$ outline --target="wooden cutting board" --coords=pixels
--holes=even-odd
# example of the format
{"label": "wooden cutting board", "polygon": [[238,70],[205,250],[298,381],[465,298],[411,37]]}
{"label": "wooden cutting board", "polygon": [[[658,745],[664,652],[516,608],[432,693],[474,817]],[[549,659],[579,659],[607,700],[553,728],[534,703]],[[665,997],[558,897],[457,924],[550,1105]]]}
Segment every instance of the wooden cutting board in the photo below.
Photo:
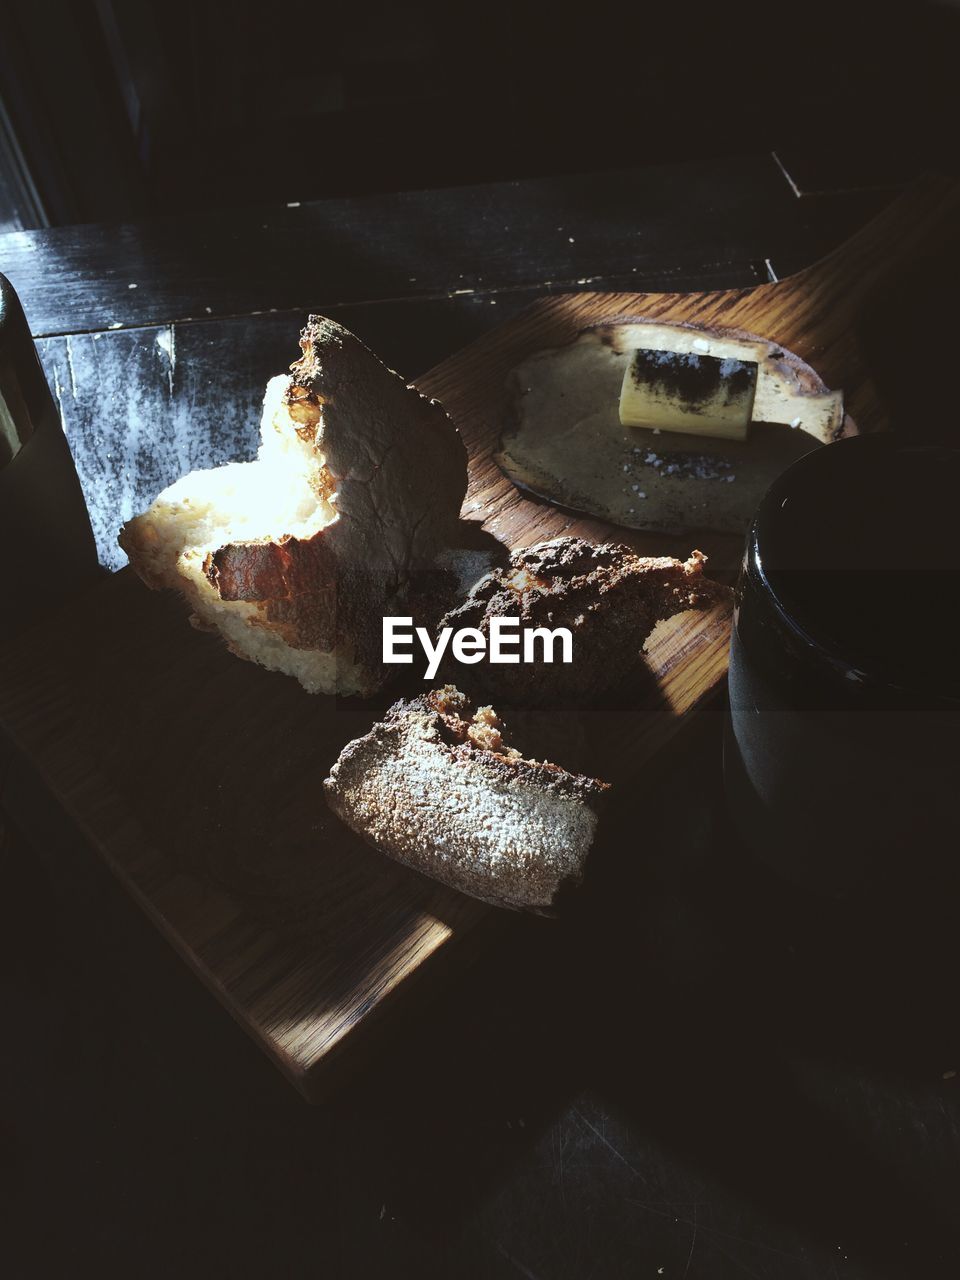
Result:
{"label": "wooden cutting board", "polygon": [[[140,905],[209,987],[306,1096],[321,1097],[348,1051],[363,1044],[374,1027],[501,914],[425,880],[370,851],[327,811],[319,785],[345,742],[367,729],[392,698],[359,705],[306,695],[294,681],[230,657],[216,637],[190,629],[178,598],[148,592],[127,569],[98,585],[69,610],[0,650],[0,722]],[[570,294],[545,300],[417,380],[421,390],[442,400],[461,430],[470,455],[470,488],[463,512],[512,548],[564,533],[626,541],[644,552],[687,553],[691,546],[580,519],[524,496],[501,473],[492,458],[505,410],[504,379],[511,368],[536,351],[568,341],[587,325],[633,314],[734,325],[781,342],[814,365],[829,385],[843,386],[851,413],[862,429],[884,426],[882,409],[851,338],[851,297],[862,296],[892,235],[922,245],[931,200],[881,218],[830,260],[782,283],[746,290],[686,295]],[[625,776],[642,777],[645,766],[720,688],[725,677],[730,609],[682,615],[659,627],[647,648],[655,695],[642,710],[615,719],[616,744]],[[729,570],[740,552],[735,540],[713,539],[702,546]]]}

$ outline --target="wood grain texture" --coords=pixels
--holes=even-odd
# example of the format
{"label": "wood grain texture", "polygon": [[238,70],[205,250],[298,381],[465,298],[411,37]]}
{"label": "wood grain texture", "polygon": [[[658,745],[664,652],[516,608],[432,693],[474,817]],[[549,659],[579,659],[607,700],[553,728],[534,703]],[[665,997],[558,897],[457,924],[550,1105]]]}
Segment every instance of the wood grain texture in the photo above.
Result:
{"label": "wood grain texture", "polygon": [[[117,523],[146,508],[156,494],[186,472],[256,455],[262,397],[267,380],[290,363],[297,352],[296,339],[307,313],[300,311],[216,318],[196,322],[43,338],[36,343],[74,458],[95,536],[100,563],[117,570],[128,561],[116,540]],[[326,309],[326,313],[354,332],[391,367],[411,379],[513,316],[549,291],[541,288],[428,299],[412,298]],[[687,278],[668,272],[600,281],[594,287],[677,291],[706,285],[727,288],[757,283],[759,278],[749,264],[727,264],[719,275],[701,270]]]}
{"label": "wood grain texture", "polygon": [[[0,658],[0,718],[17,745],[41,770],[62,802],[130,891],[194,969],[304,1093],[316,1097],[347,1043],[353,1045],[432,964],[496,918],[490,909],[431,883],[375,854],[338,822],[324,805],[319,785],[345,742],[367,730],[392,697],[361,704],[306,696],[295,682],[230,657],[217,637],[192,631],[175,596],[149,593],[128,570],[122,570],[45,626],[30,632]],[[494,479],[491,455],[499,431],[500,361],[510,362],[510,344],[498,343],[490,361],[468,353],[458,378],[456,357],[420,383],[432,393],[441,380],[471,450],[472,503],[483,502],[488,527],[513,546],[565,531],[608,537],[614,531],[523,499]],[[617,718],[617,745],[634,773],[720,685],[725,670],[729,615],[724,607],[706,615],[682,615],[658,628],[650,644],[652,695],[638,711]],[[536,327],[523,320],[518,334],[535,341]],[[580,324],[576,298],[567,324]]]}
{"label": "wood grain texture", "polygon": [[[319,785],[344,743],[367,729],[385,703],[354,705],[306,696],[294,682],[232,659],[216,637],[191,632],[174,597],[148,593],[127,569],[97,588],[67,616],[4,657],[4,669],[23,673],[0,691],[0,715],[18,748],[37,764],[67,809],[155,923],[296,1084],[313,1094],[322,1068],[428,960],[462,940],[491,913],[483,905],[441,888],[375,854],[338,822],[324,805]],[[719,683],[725,669],[727,618],[722,610],[695,624],[686,615],[660,633],[651,660],[666,700],[635,718],[632,741],[622,741],[637,769]]]}
{"label": "wood grain texture", "polygon": [[[369,851],[327,812],[319,784],[344,743],[366,729],[388,700],[362,704],[307,697],[294,682],[230,658],[216,637],[191,631],[176,598],[148,593],[129,571],[121,571],[68,611],[0,653],[0,719],[15,743],[41,770],[55,792],[129,890],[199,975],[307,1096],[320,1095],[337,1063],[415,984],[440,971],[439,963],[497,918],[491,910],[430,883]],[[444,400],[469,447],[471,483],[464,512],[512,548],[565,532],[600,539],[623,533],[524,497],[501,475],[492,458],[503,416],[506,372],[533,351],[569,341],[586,325],[630,314],[738,325],[792,347],[834,385],[842,385],[860,427],[882,428],[885,416],[850,335],[857,309],[882,273],[891,236],[906,248],[926,240],[956,203],[956,187],[934,186],[873,225],[834,258],[781,284],[709,294],[586,294],[547,299],[419,379],[421,389]],[[604,726],[624,778],[641,779],[644,766],[723,684],[730,614],[722,607],[709,614],[684,614],[657,628],[647,648],[654,696]],[[635,534],[622,538],[641,550],[658,550],[664,541]]]}
{"label": "wood grain texture", "polygon": [[[848,413],[859,431],[879,430],[889,425],[882,401],[856,341],[858,324],[875,290],[913,258],[925,255],[937,241],[945,241],[953,234],[960,205],[960,182],[931,177],[898,199],[849,241],[820,262],[781,281],[740,289],[680,294],[670,293],[579,294],[537,303],[513,324],[494,331],[457,356],[432,371],[419,385],[446,402],[469,439],[471,415],[458,412],[457,386],[462,373],[477,363],[505,378],[510,368],[538,350],[564,344],[591,324],[640,316],[675,321],[740,328],[782,344],[814,367],[830,388],[843,388]],[[510,483],[501,476],[498,493]]]}
{"label": "wood grain texture", "polygon": [[814,209],[797,200],[770,154],[441,189],[197,213],[130,224],[66,227],[0,235],[0,268],[18,290],[34,336],[105,330],[289,309],[326,311],[336,306],[401,298],[425,298],[537,286],[574,288],[602,279],[693,270],[717,277],[728,263],[755,262],[790,253],[811,262],[864,220],[863,204],[840,196],[826,209]]}

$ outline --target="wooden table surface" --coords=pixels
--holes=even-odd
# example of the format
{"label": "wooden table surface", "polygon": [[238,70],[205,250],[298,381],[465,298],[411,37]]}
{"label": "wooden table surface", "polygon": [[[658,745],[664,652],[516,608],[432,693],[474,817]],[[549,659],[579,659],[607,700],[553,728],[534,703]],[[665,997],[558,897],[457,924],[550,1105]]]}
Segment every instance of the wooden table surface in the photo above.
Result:
{"label": "wooden table surface", "polygon": [[[0,830],[0,1009],[7,1027],[0,1168],[6,1256],[13,1276],[74,1274],[186,1276],[432,1274],[461,1277],[752,1276],[805,1280],[948,1276],[957,1248],[960,1036],[954,1016],[951,901],[872,898],[841,908],[799,900],[746,868],[724,822],[719,773],[720,715],[709,715],[663,770],[640,833],[648,848],[619,904],[600,920],[524,928],[401,1027],[328,1106],[308,1110],[186,970],[98,864],[22,761],[0,753],[4,822]],[[541,295],[558,290],[724,288],[775,278],[816,260],[891,199],[893,188],[825,189],[810,197],[776,158],[764,153],[692,165],[260,209],[122,227],[93,226],[0,236],[0,268],[19,290],[75,454],[105,566],[119,567],[115,526],[181,469],[218,462],[249,442],[264,379],[289,361],[291,342],[308,308],[336,315],[411,378]]]}

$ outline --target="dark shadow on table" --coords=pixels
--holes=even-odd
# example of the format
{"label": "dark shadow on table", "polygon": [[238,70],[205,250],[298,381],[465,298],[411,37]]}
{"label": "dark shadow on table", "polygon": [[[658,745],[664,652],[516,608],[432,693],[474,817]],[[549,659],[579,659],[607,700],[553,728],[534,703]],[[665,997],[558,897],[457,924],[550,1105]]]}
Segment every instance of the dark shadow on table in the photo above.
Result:
{"label": "dark shadow on table", "polygon": [[[908,873],[879,885],[853,904],[833,904],[804,897],[746,863],[726,827],[715,773],[664,786],[660,812],[647,820],[628,804],[622,806],[615,838],[575,914],[560,922],[523,922],[461,985],[395,1042],[385,1062],[356,1083],[336,1111],[391,1161],[394,1177],[386,1200],[425,1234],[456,1230],[583,1089],[590,1086],[626,1122],[698,1171],[728,1187],[763,1221],[785,1223],[825,1253],[841,1242],[869,1276],[912,1278],[957,1274],[958,1236],[948,1194],[931,1194],[922,1173],[897,1161],[893,1117],[846,1113],[831,1095],[831,1072],[882,1074],[895,1092],[936,1094],[942,1067],[960,1061],[960,1035],[954,1018],[956,909],[960,877],[950,857],[926,856],[920,829]],[[713,846],[695,850],[669,847],[670,807],[683,804],[684,785],[709,786],[715,795]],[[929,1141],[955,1149],[958,1123],[940,1103]],[[646,846],[647,834],[657,834],[660,848]]]}
{"label": "dark shadow on table", "polygon": [[[120,925],[63,865],[43,883],[15,850],[4,854],[5,907],[0,969],[31,1071],[16,1071],[19,1054],[8,1055],[3,1173],[7,1209],[37,1258],[100,1260],[99,1274],[169,1275],[262,1274],[281,1234],[294,1275],[316,1262],[319,1239],[328,1251],[332,1275],[516,1275],[497,1248],[497,1234],[512,1229],[532,1238],[562,1227],[527,1161],[553,1127],[589,1089],[640,1145],[657,1144],[671,1163],[731,1192],[742,1213],[743,1235],[777,1244],[783,1231],[809,1242],[810,1257],[791,1261],[771,1247],[760,1270],[747,1244],[716,1236],[733,1260],[767,1277],[818,1277],[838,1241],[859,1264],[853,1275],[921,1280],[956,1274],[957,1237],[949,1172],[958,1132],[943,1071],[960,1064],[960,1036],[954,1015],[956,872],[949,859],[927,858],[920,828],[907,874],[846,907],[807,901],[746,867],[722,830],[718,771],[719,716],[709,713],[676,763],[654,778],[642,806],[629,796],[612,823],[582,900],[560,921],[518,919],[453,987],[384,1040],[376,1059],[325,1104],[308,1109],[256,1050],[250,1049],[104,874]],[[597,1240],[598,1276],[656,1260],[645,1234]],[[839,1082],[859,1077],[889,1086],[878,1095],[844,1095]],[[621,1154],[598,1145],[594,1157],[623,1174]],[[579,1276],[574,1259],[543,1274]],[[716,1280],[697,1255],[688,1274]],[[19,1236],[10,1235],[6,1256],[16,1261]]]}

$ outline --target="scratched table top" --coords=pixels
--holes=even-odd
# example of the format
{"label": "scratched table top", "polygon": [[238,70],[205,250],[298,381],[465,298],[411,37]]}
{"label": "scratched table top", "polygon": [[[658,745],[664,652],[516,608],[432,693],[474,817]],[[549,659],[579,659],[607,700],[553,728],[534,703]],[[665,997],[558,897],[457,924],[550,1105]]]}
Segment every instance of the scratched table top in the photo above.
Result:
{"label": "scratched table top", "polygon": [[[6,891],[0,900],[0,1011],[16,1030],[0,1069],[8,1107],[2,1125],[6,1257],[33,1259],[18,1275],[68,1274],[80,1258],[107,1274],[275,1275],[275,1241],[283,1240],[289,1275],[314,1274],[320,1256],[336,1276],[429,1274],[555,1279],[594,1276],[811,1279],[946,1275],[958,1241],[957,1094],[960,1067],[949,894],[914,905],[887,889],[845,908],[797,899],[746,866],[726,827],[719,787],[719,709],[666,762],[636,836],[633,878],[587,917],[526,924],[388,1038],[328,1106],[307,1109],[126,900],[22,760],[2,756],[0,850]],[[307,309],[334,314],[410,378],[548,291],[726,288],[776,278],[817,259],[886,203],[893,189],[831,190],[808,197],[780,159],[759,155],[719,162],[348,200],[115,227],[89,226],[0,237],[0,267],[20,292],[76,458],[105,568],[121,566],[115,527],[182,471],[250,452],[265,378],[284,367]]]}

